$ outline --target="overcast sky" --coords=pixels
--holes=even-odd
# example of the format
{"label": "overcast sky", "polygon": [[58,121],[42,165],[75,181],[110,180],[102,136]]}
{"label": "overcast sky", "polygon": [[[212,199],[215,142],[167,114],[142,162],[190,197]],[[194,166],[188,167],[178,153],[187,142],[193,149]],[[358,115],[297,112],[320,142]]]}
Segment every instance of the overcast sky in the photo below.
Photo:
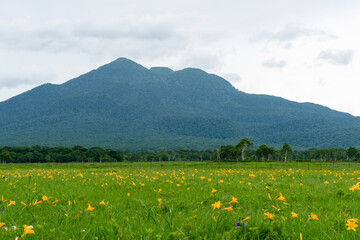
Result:
{"label": "overcast sky", "polygon": [[0,17],[0,102],[44,83],[62,83],[118,58],[125,57],[137,62],[148,68],[155,66],[167,66],[177,71],[186,67],[196,67],[223,77],[240,90],[249,93],[269,94],[300,102],[313,102],[341,111],[360,116],[360,57],[359,49],[360,39],[360,1],[356,0],[246,0],[222,1],[204,0],[180,1],[158,0],[129,1],[113,0],[63,0],[59,1],[39,0],[13,0],[1,2]]}

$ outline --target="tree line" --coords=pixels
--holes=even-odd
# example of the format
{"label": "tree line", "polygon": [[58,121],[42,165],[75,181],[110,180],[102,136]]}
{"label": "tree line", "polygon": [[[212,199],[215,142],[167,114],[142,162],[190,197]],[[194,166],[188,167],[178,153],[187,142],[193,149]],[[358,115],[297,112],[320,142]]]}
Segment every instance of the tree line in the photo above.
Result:
{"label": "tree line", "polygon": [[190,161],[249,161],[350,161],[355,161],[360,160],[360,150],[354,147],[350,147],[346,149],[341,148],[319,149],[312,148],[305,150],[292,150],[291,146],[285,142],[281,149],[275,149],[264,144],[260,145],[255,149],[253,143],[247,138],[243,138],[239,143],[234,146],[230,145],[220,146],[212,150],[199,151],[195,150],[186,150],[182,149],[178,150],[153,152],[147,151],[139,152],[135,153],[110,149],[105,149],[98,147],[94,147],[88,148],[80,146],[68,147],[53,147],[36,145],[31,147],[25,146],[10,146],[0,147],[0,161],[3,163],[36,163],[59,162],[128,162]]}

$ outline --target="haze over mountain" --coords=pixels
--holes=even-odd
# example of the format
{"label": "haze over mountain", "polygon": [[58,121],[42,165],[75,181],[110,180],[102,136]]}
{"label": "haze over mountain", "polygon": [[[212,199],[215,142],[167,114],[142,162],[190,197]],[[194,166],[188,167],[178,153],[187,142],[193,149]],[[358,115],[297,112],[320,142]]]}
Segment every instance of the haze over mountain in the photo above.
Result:
{"label": "haze over mountain", "polygon": [[34,145],[71,146],[76,145],[105,147],[130,151],[153,150],[167,150],[180,148],[207,149],[218,145],[235,144],[243,137],[248,137],[256,144],[265,144],[279,148],[286,140],[293,148],[305,148],[314,147],[319,148],[360,146],[360,118],[311,103],[299,103],[272,96],[248,94],[238,90],[221,77],[207,73],[199,69],[189,68],[177,71],[164,67],[156,67],[148,69],[126,58],[120,58],[112,62],[60,85],[45,84],[0,103],[0,145]]}

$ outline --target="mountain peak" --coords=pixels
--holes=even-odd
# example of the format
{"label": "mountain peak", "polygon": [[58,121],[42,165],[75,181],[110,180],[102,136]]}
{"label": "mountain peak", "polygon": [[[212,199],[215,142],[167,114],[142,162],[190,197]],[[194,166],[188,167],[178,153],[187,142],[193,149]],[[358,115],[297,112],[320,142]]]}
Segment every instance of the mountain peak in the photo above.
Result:
{"label": "mountain peak", "polygon": [[239,91],[223,78],[196,68],[186,68],[177,72],[165,67],[154,67],[150,70],[135,62],[126,58],[119,58],[103,66],[60,85],[43,85],[0,104],[0,145],[33,145],[37,144],[69,146],[73,145],[98,146],[132,151],[187,148],[204,149],[225,144],[234,144],[245,136],[250,136],[254,144],[270,144],[275,147],[281,147],[284,141],[295,147],[337,147],[360,146],[360,119],[313,104],[300,104],[271,96],[248,94]]}
{"label": "mountain peak", "polygon": [[121,57],[97,69],[104,69],[102,68],[110,69],[108,68],[115,69],[119,69],[138,70],[148,70],[148,69],[137,63],[129,59],[122,57]]}

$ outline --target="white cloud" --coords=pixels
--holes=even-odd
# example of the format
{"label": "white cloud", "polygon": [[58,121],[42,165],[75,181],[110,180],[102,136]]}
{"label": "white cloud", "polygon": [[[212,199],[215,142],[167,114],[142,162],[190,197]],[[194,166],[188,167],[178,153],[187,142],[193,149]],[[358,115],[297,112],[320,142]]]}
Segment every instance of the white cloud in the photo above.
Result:
{"label": "white cloud", "polygon": [[289,46],[290,42],[297,39],[304,37],[323,37],[327,39],[336,39],[337,37],[335,35],[321,29],[313,28],[308,28],[299,26],[291,25],[292,26],[287,26],[278,31],[271,32],[267,31],[265,31],[252,37],[251,36],[251,40],[257,42],[263,40],[270,40],[282,42],[286,42],[287,46]]}
{"label": "white cloud", "polygon": [[240,75],[236,73],[226,73],[222,75],[223,78],[232,83],[239,83],[241,80],[242,79]]}
{"label": "white cloud", "polygon": [[[138,0],[134,1],[118,0],[80,0],[75,2],[68,0],[58,1],[35,0],[31,1],[4,1],[0,10],[0,101],[46,82],[61,83],[120,57],[127,57],[147,67],[158,66],[167,66],[175,70],[187,67],[197,67],[226,78],[242,91],[275,95],[298,101],[320,103],[333,108],[346,111],[350,109],[353,114],[360,115],[358,104],[360,97],[354,89],[359,89],[358,80],[360,59],[355,57],[360,39],[360,31],[353,23],[360,21],[358,12],[360,1],[350,0],[345,4],[336,0],[300,1],[285,1],[281,0],[265,1],[226,0],[222,2],[205,0],[193,1]],[[338,82],[340,78],[348,82],[339,86]]]}
{"label": "white cloud", "polygon": [[268,59],[263,62],[262,61],[262,66],[270,68],[281,68],[285,67],[286,63],[284,60],[277,60],[274,58],[270,58],[272,59]]}
{"label": "white cloud", "polygon": [[352,60],[354,55],[354,51],[352,50],[332,50],[328,49],[320,52],[317,58],[318,59],[324,60],[336,65],[349,65]]}

